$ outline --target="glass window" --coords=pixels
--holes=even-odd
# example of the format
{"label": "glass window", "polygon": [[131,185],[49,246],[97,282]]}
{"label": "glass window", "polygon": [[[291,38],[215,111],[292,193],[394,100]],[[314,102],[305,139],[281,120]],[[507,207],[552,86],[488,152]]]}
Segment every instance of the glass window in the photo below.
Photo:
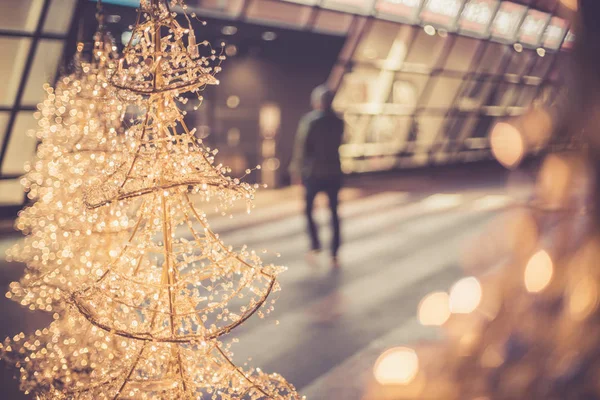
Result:
{"label": "glass window", "polygon": [[359,44],[354,54],[353,59],[361,61],[373,61],[378,60],[382,61],[387,59],[393,46],[399,47],[400,49],[404,49],[403,56],[405,56],[408,43],[412,35],[412,27],[405,25],[399,25],[391,22],[383,21],[373,21],[366,34]]}
{"label": "glass window", "polygon": [[521,76],[530,70],[531,63],[535,61],[535,58],[539,57],[535,51],[529,50],[525,50],[520,53],[515,51],[514,50],[506,70],[506,74],[512,74]]}
{"label": "glass window", "polygon": [[[356,68],[351,72],[344,75],[341,85],[334,100],[334,107],[338,110],[342,110],[353,105],[369,103],[383,103],[388,96],[390,90],[393,82],[393,74],[388,72],[367,68]],[[391,74],[391,78],[387,77]]]}
{"label": "glass window", "polygon": [[317,5],[315,4],[319,3],[319,0],[284,0],[287,1],[295,3],[304,4],[312,6]]}
{"label": "glass window", "polygon": [[[371,120],[371,116],[358,114],[347,113],[344,114],[345,128],[344,133],[345,137],[344,139],[344,143],[353,144],[361,144],[365,142],[365,132]],[[352,154],[355,156],[356,154]]]}
{"label": "glass window", "polygon": [[418,132],[416,137],[417,149],[416,153],[420,152],[422,153],[427,152],[435,141],[438,133],[442,127],[445,117],[443,116],[421,115],[418,119]]}
{"label": "glass window", "polygon": [[305,26],[309,19],[312,11],[311,7],[277,1],[263,0],[254,0],[248,8],[247,13],[248,20],[260,22],[275,22],[281,24],[292,26]]}
{"label": "glass window", "polygon": [[419,30],[416,40],[413,44],[406,60],[406,64],[415,64],[429,68],[435,67],[447,41],[448,37],[442,37],[438,35],[429,35],[423,30]]}
{"label": "glass window", "polygon": [[459,28],[460,32],[479,36],[484,36],[488,33],[490,24],[498,5],[499,0],[468,0],[463,9],[459,22]]}
{"label": "glass window", "polygon": [[460,116],[454,118],[454,120],[450,126],[450,129],[448,129],[447,139],[449,140],[449,150],[453,151],[457,151],[461,150],[462,144],[466,139],[470,137],[477,124],[479,120],[479,116]]}
{"label": "glass window", "polygon": [[2,146],[6,132],[6,130],[10,114],[9,112],[0,112],[0,146]]}
{"label": "glass window", "polygon": [[27,82],[21,103],[25,105],[35,105],[43,100],[44,92],[42,88],[44,83],[53,83],[57,73],[58,65],[62,55],[64,44],[63,40],[40,40],[37,46],[36,52]]}
{"label": "glass window", "polygon": [[520,28],[519,41],[527,45],[535,47],[539,45],[546,27],[551,17],[550,14],[544,13],[530,8]]}
{"label": "glass window", "polygon": [[[379,115],[372,118],[367,134],[366,143],[375,143],[386,144],[387,150],[394,152],[399,149],[390,149],[389,145],[394,143],[398,145],[406,141],[412,119],[412,117],[387,115]],[[381,149],[383,153],[385,150]]]}
{"label": "glass window", "polygon": [[2,4],[3,12],[0,13],[0,30],[21,31],[32,33],[34,32],[38,24],[44,0],[2,0]]}
{"label": "glass window", "polygon": [[546,53],[544,57],[535,57],[534,64],[528,75],[536,77],[544,78],[552,65],[555,55],[550,53]]}
{"label": "glass window", "polygon": [[25,195],[19,179],[13,179],[9,180],[0,180],[0,206],[15,206],[22,205],[25,199]]}
{"label": "glass window", "polygon": [[5,156],[2,162],[2,167],[1,171],[2,175],[19,175],[25,172],[24,167],[25,163],[31,160],[35,154],[35,149],[37,141],[34,135],[30,135],[29,132],[37,127],[37,121],[33,116],[33,112],[19,112],[16,118],[12,131]]}
{"label": "glass window", "polygon": [[403,22],[414,23],[418,22],[418,15],[422,0],[378,0],[376,3],[376,8],[378,16],[389,19],[396,20]]}
{"label": "glass window", "polygon": [[48,11],[43,28],[44,32],[56,34],[67,34],[70,27],[71,21],[77,0],[53,0]]}
{"label": "glass window", "polygon": [[489,103],[488,99],[493,88],[495,87],[496,83],[488,80],[478,79],[471,79],[464,85],[456,106],[463,110],[476,110],[483,105]]}
{"label": "glass window", "polygon": [[450,108],[457,95],[463,80],[460,78],[453,78],[441,76],[433,78],[433,89],[429,94],[426,105],[427,108]]}
{"label": "glass window", "polygon": [[483,41],[462,37],[457,37],[454,45],[443,69],[463,72],[467,71],[480,45],[484,45]]}
{"label": "glass window", "polygon": [[472,138],[487,138],[491,129],[495,124],[497,120],[497,117],[489,116],[482,116],[476,123],[472,132],[470,136]]}
{"label": "glass window", "polygon": [[483,57],[479,60],[477,68],[477,72],[481,74],[498,74],[505,60],[505,56],[509,51],[508,46],[496,43],[488,42],[484,53]]}
{"label": "glass window", "polygon": [[345,34],[348,30],[353,20],[353,16],[349,14],[344,14],[336,12],[324,10],[320,10],[318,14],[316,19],[314,23],[314,30],[324,32],[328,32],[341,34]]}
{"label": "glass window", "polygon": [[414,108],[416,107],[427,82],[430,79],[428,75],[405,73],[398,73],[393,84],[392,90],[390,95],[389,102],[395,104]]}
{"label": "glass window", "polygon": [[[455,117],[449,117],[445,120],[444,125],[442,132],[443,137],[438,139],[446,142],[446,151],[451,150],[452,145],[456,139],[462,131],[462,127],[464,123],[465,117],[463,116],[457,116]],[[442,146],[439,147],[441,150]]]}
{"label": "glass window", "polygon": [[554,50],[558,50],[561,46],[563,40],[568,28],[568,22],[565,20],[558,17],[552,17],[550,22],[545,31],[543,39],[543,46]]}
{"label": "glass window", "polygon": [[492,37],[497,40],[505,42],[511,43],[515,40],[517,33],[522,21],[523,17],[527,11],[527,7],[506,1],[503,1],[493,21],[491,29]]}
{"label": "glass window", "polygon": [[458,18],[463,5],[464,0],[425,0],[420,17],[424,22],[433,24],[450,30],[454,30],[456,21]]}
{"label": "glass window", "polygon": [[366,14],[370,14],[373,8],[374,0],[323,0],[322,6],[327,8],[349,12],[353,13]]}
{"label": "glass window", "polygon": [[16,95],[21,79],[23,73],[23,69],[28,56],[29,48],[31,41],[29,38],[0,37],[0,47],[2,50],[2,57],[0,60],[0,74],[4,82],[0,87],[0,106],[12,106],[15,100]]}
{"label": "glass window", "polygon": [[[244,0],[197,0],[196,3],[200,8],[208,10],[220,14],[232,16],[236,16],[240,14],[242,7],[244,3]],[[188,5],[192,5],[190,1]]]}
{"label": "glass window", "polygon": [[514,106],[519,94],[520,90],[520,86],[516,84],[503,82],[494,87],[491,92],[486,105],[494,106],[507,107]]}
{"label": "glass window", "polygon": [[535,99],[539,89],[538,86],[533,86],[527,85],[522,88],[518,101],[516,105],[520,107],[529,107]]}

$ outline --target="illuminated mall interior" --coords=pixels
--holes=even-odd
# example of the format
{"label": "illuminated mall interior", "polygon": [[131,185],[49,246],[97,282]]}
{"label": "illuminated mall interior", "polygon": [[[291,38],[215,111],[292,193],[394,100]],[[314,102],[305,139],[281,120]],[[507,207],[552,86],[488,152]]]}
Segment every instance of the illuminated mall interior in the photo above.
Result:
{"label": "illuminated mall interior", "polygon": [[600,212],[600,132],[600,0],[0,0],[0,354],[0,398],[10,400],[152,400],[600,400]]}

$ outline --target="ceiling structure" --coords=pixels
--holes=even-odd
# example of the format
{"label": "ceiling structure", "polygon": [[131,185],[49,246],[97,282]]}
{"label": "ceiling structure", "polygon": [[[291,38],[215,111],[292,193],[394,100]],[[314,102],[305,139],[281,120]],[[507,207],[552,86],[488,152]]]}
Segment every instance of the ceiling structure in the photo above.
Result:
{"label": "ceiling structure", "polygon": [[[464,159],[488,156],[485,139],[490,123],[497,118],[518,113],[537,97],[552,98],[559,81],[558,67],[563,56],[560,49],[571,46],[573,38],[565,20],[553,16],[566,10],[557,0],[524,0],[511,3],[491,0],[187,0],[188,6],[200,16],[219,19],[234,27],[236,22],[349,37],[330,79],[340,89],[335,106],[345,114],[348,127],[348,142],[342,150],[347,171],[358,172],[421,164],[434,153],[440,162],[453,161],[446,149],[477,150]],[[35,152],[36,140],[28,134],[37,125],[33,115],[43,96],[42,84],[53,83],[72,54],[78,30],[78,20],[89,0],[3,0],[2,7],[11,11],[0,13],[0,44],[4,51],[0,67],[4,81],[0,86],[0,209],[21,207],[25,199],[19,181],[26,161],[31,160]],[[135,7],[136,0],[103,0],[108,3]],[[490,8],[490,15],[470,3]],[[407,155],[413,161],[402,164]]]}

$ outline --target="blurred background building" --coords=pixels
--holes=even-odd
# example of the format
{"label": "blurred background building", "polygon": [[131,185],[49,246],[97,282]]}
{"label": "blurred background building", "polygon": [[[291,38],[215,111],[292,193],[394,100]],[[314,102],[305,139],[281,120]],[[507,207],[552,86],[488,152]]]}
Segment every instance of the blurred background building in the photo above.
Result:
{"label": "blurred background building", "polygon": [[[223,45],[228,58],[217,90],[206,90],[204,106],[190,118],[198,133],[210,145],[222,149],[223,159],[238,174],[259,163],[263,166],[260,179],[274,187],[288,183],[287,167],[298,119],[309,107],[310,89],[325,81],[338,91],[334,105],[347,122],[346,141],[341,150],[345,172],[360,173],[491,159],[488,133],[496,120],[521,114],[534,103],[551,104],[561,83],[563,65],[574,38],[567,21],[569,3],[556,0],[525,0],[512,2],[495,0],[189,0],[189,8],[209,23],[197,35]],[[24,162],[33,158],[36,140],[23,134],[36,124],[32,116],[43,95],[42,84],[53,83],[60,72],[67,68],[77,41],[89,41],[94,28],[95,1],[79,0],[4,0],[0,17],[0,41],[3,53],[0,69],[4,83],[0,87],[0,205],[4,215],[13,215],[25,203],[18,179],[24,171]],[[130,37],[129,27],[137,2],[133,0],[106,0],[106,21],[119,46]]]}

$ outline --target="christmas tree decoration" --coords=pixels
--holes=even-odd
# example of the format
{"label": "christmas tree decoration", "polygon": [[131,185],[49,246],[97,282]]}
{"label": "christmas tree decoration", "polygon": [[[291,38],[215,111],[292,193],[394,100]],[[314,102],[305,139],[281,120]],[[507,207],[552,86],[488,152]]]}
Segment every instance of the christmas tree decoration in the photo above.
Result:
{"label": "christmas tree decoration", "polygon": [[184,345],[171,343],[158,343],[127,339],[94,326],[77,312],[67,312],[65,316],[27,338],[21,334],[4,343],[3,359],[12,363],[20,369],[22,390],[44,399],[223,399],[297,399],[294,388],[277,374],[266,374],[258,369],[243,369],[236,366],[231,359],[230,344],[226,345],[217,341],[203,342],[191,342]]}
{"label": "christmas tree decoration", "polygon": [[8,260],[26,263],[26,273],[20,282],[13,283],[7,296],[30,308],[56,312],[64,308],[64,295],[74,290],[87,280],[94,266],[103,265],[114,257],[122,246],[131,223],[128,216],[131,205],[121,206],[116,204],[101,210],[88,210],[83,201],[83,187],[94,183],[103,170],[119,162],[123,142],[121,121],[126,107],[115,95],[109,81],[110,71],[116,67],[116,48],[109,34],[101,28],[96,32],[90,61],[83,60],[84,44],[79,42],[74,62],[75,72],[60,78],[55,89],[46,84],[46,98],[38,107],[37,117],[39,126],[35,134],[40,141],[35,161],[26,167],[28,173],[22,180],[29,197],[34,203],[20,212],[16,222],[16,228],[28,235],[7,252]]}
{"label": "christmas tree decoration", "polygon": [[116,398],[299,399],[293,387],[277,375],[266,375],[259,370],[245,371],[235,365],[228,350],[217,338],[228,333],[256,313],[260,316],[271,312],[272,304],[267,302],[268,295],[280,289],[275,277],[285,269],[272,265],[264,265],[255,252],[243,248],[238,252],[227,246],[211,231],[204,213],[195,205],[191,195],[207,201],[216,196],[223,208],[240,199],[250,202],[253,198],[255,187],[226,176],[227,168],[214,164],[215,151],[206,148],[186,125],[178,103],[186,103],[183,93],[199,93],[205,85],[219,83],[214,77],[223,58],[202,41],[211,54],[201,56],[192,28],[181,28],[169,6],[182,3],[153,0],[142,2],[137,24],[113,80],[115,87],[145,96],[138,104],[145,112],[126,133],[128,145],[121,164],[105,174],[104,182],[87,190],[85,202],[91,209],[118,202],[142,201],[132,231],[122,250],[113,261],[93,271],[96,281],[72,293],[72,302],[80,313],[95,326],[127,340],[126,355],[120,359],[124,372],[118,386],[106,385],[93,398],[109,393]]}
{"label": "christmas tree decoration", "polygon": [[[109,241],[97,241],[99,248],[69,250],[71,257],[85,264],[78,268],[76,283],[69,275],[71,269],[54,268],[45,280],[52,278],[63,285],[51,295],[58,302],[67,299],[69,305],[53,324],[29,337],[19,334],[3,345],[3,358],[14,363],[20,369],[22,389],[44,399],[175,399],[254,400],[263,399],[296,400],[300,398],[293,387],[277,374],[266,374],[258,369],[239,367],[233,362],[229,344],[222,342],[223,336],[255,314],[261,317],[271,312],[273,305],[267,296],[280,289],[275,277],[285,268],[273,265],[264,265],[256,253],[244,247],[237,251],[226,245],[209,227],[206,215],[195,203],[215,199],[222,209],[241,199],[250,205],[257,187],[226,176],[229,170],[213,161],[216,151],[206,148],[184,122],[185,111],[180,110],[179,104],[188,102],[185,93],[200,94],[205,85],[219,83],[213,76],[219,71],[222,58],[205,42],[196,44],[193,29],[181,27],[170,7],[177,5],[185,7],[180,1],[142,0],[132,38],[121,59],[106,75],[110,84],[102,88],[118,91],[115,97],[141,110],[140,116],[131,118],[129,127],[113,130],[119,133],[110,143],[115,148],[92,173],[82,172],[77,193],[77,204],[64,219],[65,223],[82,223],[76,236],[101,234],[109,237]],[[12,289],[11,296],[22,297],[21,285]],[[87,207],[82,218],[78,219],[81,204]],[[207,49],[208,55],[200,55],[199,46]],[[88,215],[110,216],[106,221]],[[108,138],[113,131],[109,128],[104,133]]]}
{"label": "christmas tree decoration", "polygon": [[[220,58],[211,50],[209,56],[200,56],[193,39],[193,30],[181,27],[170,10],[168,2],[150,1],[142,3],[140,20],[132,33],[137,43],[125,48],[121,67],[112,79],[122,88],[147,95],[139,104],[144,110],[137,123],[126,131],[128,146],[123,155],[122,162],[106,173],[104,181],[86,192],[85,203],[93,209],[116,202],[141,199],[142,203],[129,238],[115,260],[91,271],[98,279],[72,294],[73,303],[96,326],[133,339],[172,342],[187,342],[191,340],[210,340],[227,333],[264,307],[270,313],[267,298],[271,292],[279,290],[275,276],[284,269],[271,265],[265,266],[256,254],[243,248],[239,253],[228,247],[210,229],[204,213],[197,208],[189,194],[196,194],[204,201],[216,196],[224,207],[239,199],[252,201],[255,187],[223,174],[228,170],[220,165],[214,166],[214,151],[207,150],[186,125],[177,102],[183,92],[196,92],[208,83],[218,83],[213,75],[219,71]],[[183,71],[193,71],[182,78]],[[188,47],[183,41],[187,35]],[[170,33],[162,38],[163,31]]]}

